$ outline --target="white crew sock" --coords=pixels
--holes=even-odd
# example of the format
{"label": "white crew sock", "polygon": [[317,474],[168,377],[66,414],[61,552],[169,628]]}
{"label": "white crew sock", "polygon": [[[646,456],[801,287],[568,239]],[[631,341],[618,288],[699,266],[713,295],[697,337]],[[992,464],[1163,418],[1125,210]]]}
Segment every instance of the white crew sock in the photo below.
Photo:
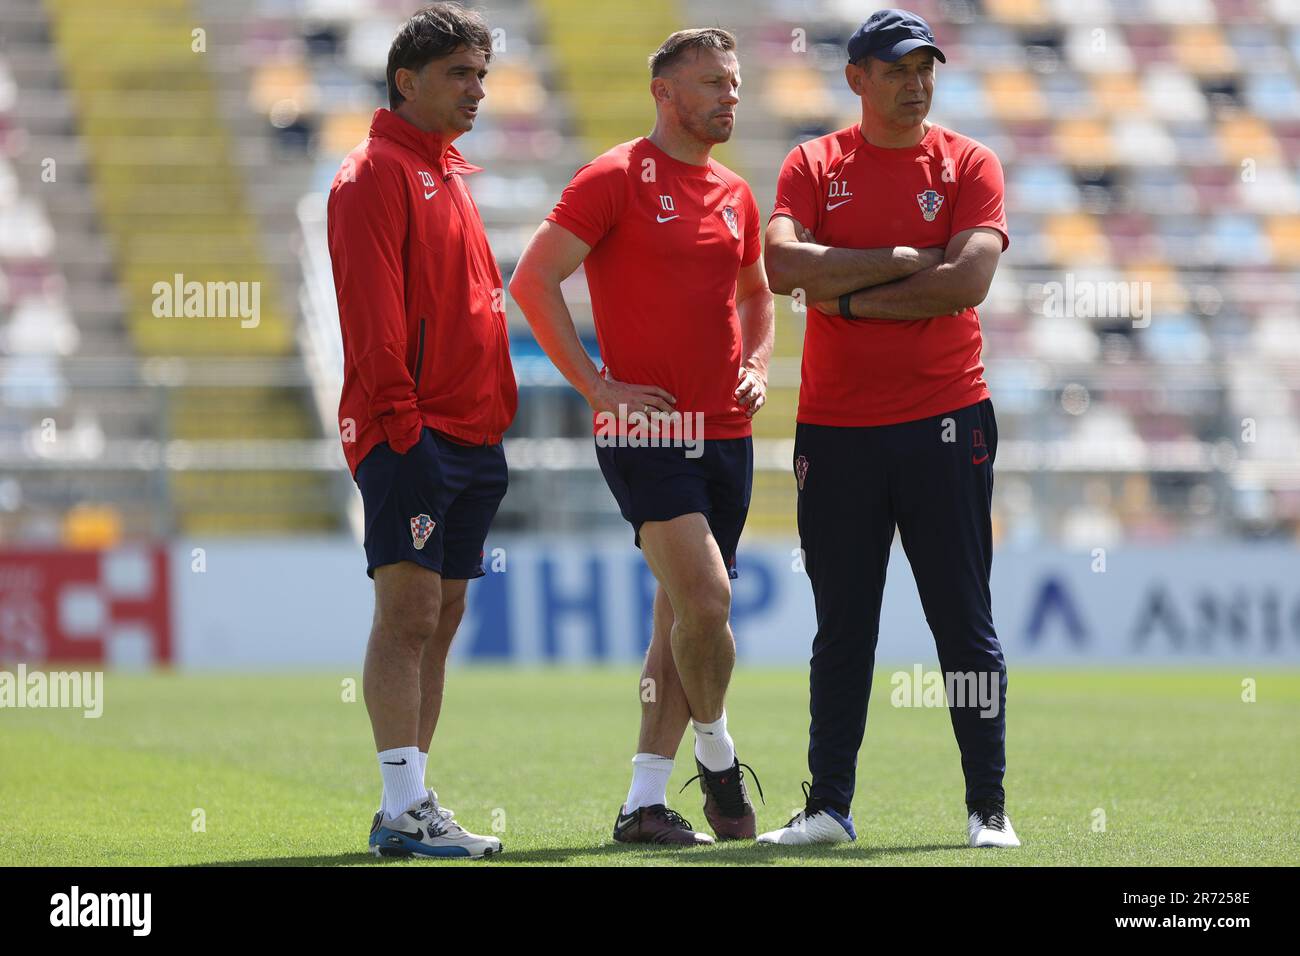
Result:
{"label": "white crew sock", "polygon": [[384,785],[382,809],[387,818],[394,818],[398,816],[414,803],[427,797],[423,782],[423,772],[418,747],[412,746],[392,749],[377,753]]}
{"label": "white crew sock", "polygon": [[736,758],[733,740],[727,730],[727,720],[725,711],[715,722],[705,723],[691,720],[696,732],[695,754],[697,758],[709,771],[716,772],[731,769]]}
{"label": "white crew sock", "polygon": [[640,807],[665,804],[667,800],[666,791],[673,767],[674,759],[655,754],[645,753],[637,753],[632,760],[633,768],[632,782],[624,808],[624,812],[628,813]]}
{"label": "white crew sock", "polygon": [[[419,771],[421,781],[424,781],[427,789],[427,764],[428,754],[425,752],[419,752]],[[386,787],[381,789],[381,807],[385,806],[385,801]]]}

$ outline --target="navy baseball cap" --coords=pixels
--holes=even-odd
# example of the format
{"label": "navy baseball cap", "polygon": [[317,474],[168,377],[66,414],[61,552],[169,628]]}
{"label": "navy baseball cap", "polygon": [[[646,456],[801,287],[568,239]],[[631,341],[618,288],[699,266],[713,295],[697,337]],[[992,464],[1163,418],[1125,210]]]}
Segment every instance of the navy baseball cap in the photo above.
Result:
{"label": "navy baseball cap", "polygon": [[934,36],[928,24],[922,17],[909,11],[898,9],[885,9],[873,13],[851,37],[847,45],[849,62],[856,62],[865,56],[872,56],[887,62],[894,62],[916,49],[927,46],[933,49],[935,57],[941,62],[947,63],[944,55],[935,44]]}

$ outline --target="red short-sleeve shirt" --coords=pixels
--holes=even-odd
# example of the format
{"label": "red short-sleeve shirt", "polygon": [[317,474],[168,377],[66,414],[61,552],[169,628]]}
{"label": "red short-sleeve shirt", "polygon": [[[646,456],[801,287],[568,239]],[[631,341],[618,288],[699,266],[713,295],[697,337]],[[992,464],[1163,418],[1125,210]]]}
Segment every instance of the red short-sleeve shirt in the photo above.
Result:
{"label": "red short-sleeve shirt", "polygon": [[[983,144],[933,124],[916,147],[889,150],[868,144],[857,125],[801,144],[789,153],[780,172],[773,216],[788,215],[813,232],[817,242],[836,247],[868,249],[893,246],[942,247],[956,234],[975,227],[990,227],[1001,233],[1004,250],[1009,242],[1003,203],[1004,181],[999,159]],[[988,397],[981,358],[982,340],[977,312],[972,307],[957,315],[907,321],[868,319],[849,320],[817,311],[809,305],[804,345],[798,422],[837,426],[876,426],[920,419],[969,405]]]}
{"label": "red short-sleeve shirt", "polygon": [[674,159],[644,137],[615,147],[578,170],[548,218],[593,248],[584,261],[602,362],[618,381],[662,387],[677,399],[676,411],[704,414],[704,438],[736,438],[751,435],[751,423],[734,397],[743,345],[735,298],[738,270],[755,262],[761,254],[760,213],[747,182],[714,160],[701,167]]}

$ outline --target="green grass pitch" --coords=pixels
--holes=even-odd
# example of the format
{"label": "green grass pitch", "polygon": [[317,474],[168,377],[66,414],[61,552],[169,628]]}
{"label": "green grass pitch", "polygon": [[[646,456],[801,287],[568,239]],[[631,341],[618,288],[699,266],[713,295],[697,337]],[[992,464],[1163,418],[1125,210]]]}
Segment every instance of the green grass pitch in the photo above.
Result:
{"label": "green grass pitch", "polygon": [[[359,673],[271,676],[106,674],[101,719],[66,710],[0,709],[0,865],[268,864],[277,865],[492,866],[528,864],[667,865],[1296,865],[1300,860],[1300,672],[1254,668],[1135,672],[1012,670],[1008,706],[1008,811],[1025,846],[1009,851],[967,849],[959,761],[946,710],[891,708],[888,669],[877,673],[853,811],[860,839],[854,844],[800,850],[731,843],[700,849],[631,848],[611,843],[610,830],[627,787],[638,722],[638,681],[635,669],[509,669],[461,667],[449,673],[446,702],[430,760],[430,782],[466,826],[483,833],[499,826],[506,853],[491,862],[377,861],[364,851],[380,788],[364,703],[344,701],[343,680]],[[807,670],[745,668],[735,675],[727,707],[740,756],[760,774],[767,797],[758,807],[760,830],[782,825],[802,801],[799,782],[806,778]],[[697,782],[669,803],[705,829]],[[694,773],[689,732],[674,771],[673,792]],[[1256,702],[1242,702],[1242,680],[1256,679]]]}

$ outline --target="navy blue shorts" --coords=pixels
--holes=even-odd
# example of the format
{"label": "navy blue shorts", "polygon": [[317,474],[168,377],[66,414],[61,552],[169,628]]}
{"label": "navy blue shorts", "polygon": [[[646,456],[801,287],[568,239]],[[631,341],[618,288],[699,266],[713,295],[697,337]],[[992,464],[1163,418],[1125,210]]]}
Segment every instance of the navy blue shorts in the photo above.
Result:
{"label": "navy blue shorts", "polygon": [[358,466],[355,479],[363,497],[367,575],[373,578],[376,567],[408,560],[434,571],[449,579],[468,579],[483,576],[483,549],[488,530],[509,483],[503,445],[467,446],[451,440],[426,426],[418,443],[403,455],[396,454],[385,441],[375,446]]}
{"label": "navy blue shorts", "polygon": [[691,459],[682,447],[616,447],[596,445],[597,459],[608,486],[616,498],[623,517],[633,526],[635,546],[640,547],[639,529],[645,521],[665,521],[685,514],[698,513],[704,514],[732,579],[736,578],[736,552],[751,500],[753,463],[752,438],[706,439],[701,442],[702,455]]}

